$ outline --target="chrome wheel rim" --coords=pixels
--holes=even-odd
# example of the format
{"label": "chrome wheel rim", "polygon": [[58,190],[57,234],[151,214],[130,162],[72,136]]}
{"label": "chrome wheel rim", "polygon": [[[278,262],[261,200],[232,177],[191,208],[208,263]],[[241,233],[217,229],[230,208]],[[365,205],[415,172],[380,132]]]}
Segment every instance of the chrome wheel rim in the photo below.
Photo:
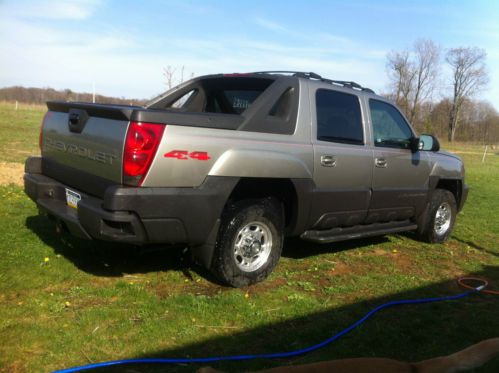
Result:
{"label": "chrome wheel rim", "polygon": [[235,239],[233,250],[234,255],[233,255],[236,266],[241,270],[245,272],[252,272],[257,270],[263,266],[267,261],[272,248],[272,235],[269,227],[265,224],[261,222],[250,222],[240,229]]}
{"label": "chrome wheel rim", "polygon": [[434,230],[437,235],[441,235],[445,234],[448,230],[450,226],[451,222],[451,211],[452,211],[450,206],[447,202],[443,202],[437,209],[435,216],[434,225]]}

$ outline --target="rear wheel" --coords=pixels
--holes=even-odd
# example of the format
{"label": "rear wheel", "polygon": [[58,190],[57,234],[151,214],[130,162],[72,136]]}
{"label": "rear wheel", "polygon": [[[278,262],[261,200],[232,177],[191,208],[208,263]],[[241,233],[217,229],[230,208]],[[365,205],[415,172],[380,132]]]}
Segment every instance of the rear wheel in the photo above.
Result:
{"label": "rear wheel", "polygon": [[228,206],[224,214],[216,245],[211,269],[217,277],[227,284],[236,287],[247,286],[263,280],[270,274],[275,267],[280,257],[283,243],[283,220],[282,207],[277,200],[270,198],[264,199],[239,201]]}
{"label": "rear wheel", "polygon": [[450,191],[442,189],[436,189],[433,194],[429,205],[424,215],[420,220],[420,225],[418,228],[418,235],[423,240],[432,243],[441,243],[447,240],[451,233],[455,222],[457,211],[457,207],[455,197]]}

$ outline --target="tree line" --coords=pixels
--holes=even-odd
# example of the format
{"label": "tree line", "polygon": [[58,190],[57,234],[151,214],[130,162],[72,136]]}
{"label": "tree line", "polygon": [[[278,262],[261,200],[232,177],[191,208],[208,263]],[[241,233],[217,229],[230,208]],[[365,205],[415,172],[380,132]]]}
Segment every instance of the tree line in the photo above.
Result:
{"label": "tree line", "polygon": [[474,47],[461,47],[444,50],[431,40],[419,38],[410,49],[389,52],[386,57],[386,68],[389,80],[389,89],[384,95],[395,101],[418,132],[425,133],[432,133],[451,142],[455,140],[480,142],[486,144],[494,144],[499,142],[499,115],[490,102],[475,100],[476,95],[487,87],[489,78],[486,67],[486,52],[482,49]]}
{"label": "tree line", "polygon": [[[44,104],[48,101],[62,101],[85,102],[92,102],[93,98],[93,93],[87,93],[75,92],[69,89],[61,90],[56,90],[52,88],[29,88],[18,86],[11,87],[0,88],[0,101],[16,101],[33,104]],[[146,100],[120,98],[95,94],[95,103],[108,104],[143,105],[148,101]]]}

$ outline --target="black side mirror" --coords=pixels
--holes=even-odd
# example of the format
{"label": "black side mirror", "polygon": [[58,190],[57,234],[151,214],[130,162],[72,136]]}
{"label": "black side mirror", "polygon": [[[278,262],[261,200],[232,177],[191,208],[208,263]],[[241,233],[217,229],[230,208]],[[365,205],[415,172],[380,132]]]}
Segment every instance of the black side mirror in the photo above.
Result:
{"label": "black side mirror", "polygon": [[431,151],[435,152],[440,150],[440,145],[438,140],[435,136],[423,134],[418,140],[418,149],[420,150],[427,151]]}

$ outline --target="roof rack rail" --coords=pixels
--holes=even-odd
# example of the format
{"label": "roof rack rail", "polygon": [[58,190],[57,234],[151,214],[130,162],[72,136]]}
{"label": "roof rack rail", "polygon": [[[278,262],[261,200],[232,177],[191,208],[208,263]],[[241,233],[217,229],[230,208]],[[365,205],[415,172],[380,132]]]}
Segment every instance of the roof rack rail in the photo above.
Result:
{"label": "roof rack rail", "polygon": [[290,74],[293,76],[321,80],[323,79],[320,75],[313,72],[290,71],[283,70],[281,71],[264,71],[254,72],[254,74]]}
{"label": "roof rack rail", "polygon": [[262,71],[252,73],[254,74],[290,74],[297,77],[311,79],[319,80],[330,84],[337,85],[353,89],[355,89],[370,93],[375,93],[371,88],[363,87],[359,84],[353,81],[349,81],[333,80],[321,77],[319,74],[312,72],[288,71],[282,70],[284,71]]}

